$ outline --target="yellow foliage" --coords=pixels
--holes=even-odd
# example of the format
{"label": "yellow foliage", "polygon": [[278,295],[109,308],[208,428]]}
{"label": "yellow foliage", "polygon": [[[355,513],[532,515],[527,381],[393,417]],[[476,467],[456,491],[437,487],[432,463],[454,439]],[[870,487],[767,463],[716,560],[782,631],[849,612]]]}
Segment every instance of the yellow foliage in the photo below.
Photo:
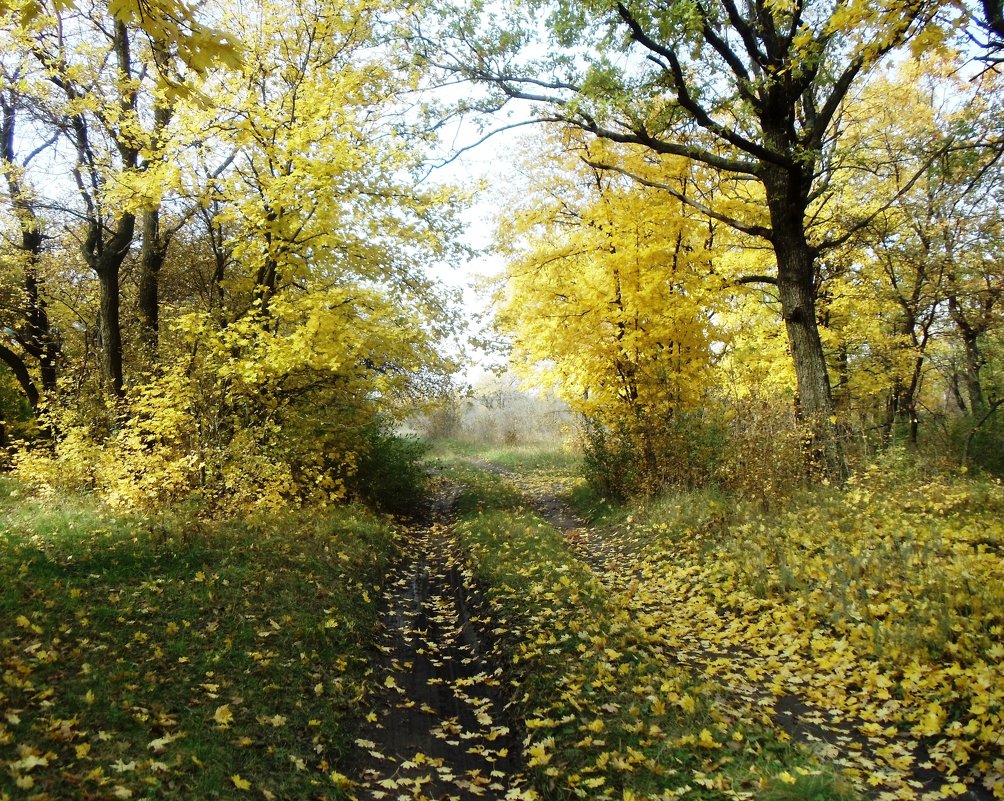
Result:
{"label": "yellow foliage", "polygon": [[[707,384],[712,335],[704,276],[709,266],[701,229],[680,202],[664,192],[649,190],[580,165],[579,154],[566,148],[556,155],[564,174],[545,173],[503,232],[508,260],[504,288],[500,291],[498,319],[514,340],[514,360],[536,384],[554,388],[575,410],[600,419],[623,418],[640,411],[655,418],[697,404]],[[687,176],[684,162],[666,163],[667,180],[684,181]]]}
{"label": "yellow foliage", "polygon": [[347,287],[274,299],[267,326],[261,316],[250,314],[221,330],[208,316],[191,314],[175,321],[180,352],[194,354],[130,390],[125,403],[106,407],[110,431],[78,411],[67,411],[52,421],[59,433],[51,450],[33,449],[18,455],[18,474],[44,492],[57,493],[62,486],[92,487],[112,506],[156,510],[198,492],[210,509],[222,514],[275,509],[309,499],[335,501],[345,498],[345,480],[357,469],[360,429],[378,414],[410,409],[415,375],[443,368],[430,340],[415,333],[419,324],[374,289]]}

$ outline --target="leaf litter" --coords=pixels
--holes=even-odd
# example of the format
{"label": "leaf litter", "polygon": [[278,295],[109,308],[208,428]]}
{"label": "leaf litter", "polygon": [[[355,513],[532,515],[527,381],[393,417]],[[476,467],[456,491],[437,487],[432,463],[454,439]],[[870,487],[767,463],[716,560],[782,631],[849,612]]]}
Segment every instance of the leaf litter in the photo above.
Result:
{"label": "leaf litter", "polygon": [[[989,676],[1002,673],[1000,646],[967,654],[950,642],[941,661],[898,645],[884,630],[892,628],[882,607],[901,605],[894,576],[860,572],[861,590],[880,619],[864,625],[858,613],[845,622],[830,608],[826,618],[811,606],[833,603],[804,576],[787,577],[783,554],[772,570],[795,587],[772,586],[764,590],[749,586],[756,577],[757,527],[752,523],[739,524],[737,535],[726,531],[711,502],[709,520],[695,526],[681,510],[636,521],[629,516],[621,524],[600,529],[582,527],[557,501],[559,493],[543,479],[497,468],[494,472],[515,483],[535,508],[564,534],[566,541],[609,591],[628,603],[632,618],[663,642],[675,663],[720,685],[723,696],[750,720],[758,720],[839,768],[864,795],[887,801],[965,796],[971,799],[1004,798],[1004,760],[1000,759],[1002,685]],[[843,506],[828,513],[846,516],[846,543],[837,538],[825,547],[860,560],[858,551],[917,547],[927,529],[945,538],[940,565],[970,578],[978,568],[999,591],[1000,559],[994,566],[983,548],[974,561],[969,555],[974,529],[972,506],[964,497],[954,503],[962,512],[907,497],[887,510],[877,498],[856,507],[853,492]],[[825,530],[826,513],[817,510],[818,526],[777,528],[773,536],[797,553],[819,553],[824,547],[815,531]],[[824,577],[844,569],[836,556],[818,568],[807,556],[805,563]],[[953,631],[965,643],[966,623],[954,622]],[[926,493],[943,500],[963,490]],[[884,533],[884,516],[898,523]],[[742,543],[721,544],[729,535],[742,539]],[[857,528],[867,531],[861,545]],[[981,620],[967,626],[978,632]]]}

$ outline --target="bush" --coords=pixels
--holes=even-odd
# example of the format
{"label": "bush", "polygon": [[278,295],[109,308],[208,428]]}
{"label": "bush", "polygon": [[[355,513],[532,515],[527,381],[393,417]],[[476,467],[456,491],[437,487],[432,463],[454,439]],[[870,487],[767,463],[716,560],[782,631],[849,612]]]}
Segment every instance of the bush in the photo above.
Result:
{"label": "bush", "polygon": [[363,442],[359,447],[359,456],[355,471],[346,480],[349,491],[374,508],[393,514],[412,515],[421,507],[425,496],[426,471],[421,462],[428,451],[428,445],[413,436],[403,436],[390,430],[386,423],[375,423],[362,431]]}
{"label": "bush", "polygon": [[586,480],[593,492],[602,498],[621,503],[634,493],[638,479],[638,448],[629,430],[624,426],[609,427],[593,419],[584,418],[582,426],[583,446],[583,469]]}
{"label": "bush", "polygon": [[664,419],[656,419],[642,413],[636,414],[630,421],[624,420],[606,425],[594,419],[586,419],[583,424],[584,471],[591,489],[600,497],[620,502],[632,496],[651,495],[670,487],[691,489],[714,482],[726,445],[726,428],[719,418],[703,408],[688,412],[677,412]]}
{"label": "bush", "polygon": [[741,498],[767,505],[773,501],[789,496],[804,485],[806,473],[802,428],[790,403],[776,397],[752,395],[724,404],[723,417],[727,426],[717,468],[717,480],[720,486],[738,494]]}
{"label": "bush", "polygon": [[958,452],[962,454],[962,463],[969,467],[974,467],[996,476],[1004,476],[1004,409],[999,408],[982,422],[969,416],[960,419],[953,432],[953,438],[959,442]]}

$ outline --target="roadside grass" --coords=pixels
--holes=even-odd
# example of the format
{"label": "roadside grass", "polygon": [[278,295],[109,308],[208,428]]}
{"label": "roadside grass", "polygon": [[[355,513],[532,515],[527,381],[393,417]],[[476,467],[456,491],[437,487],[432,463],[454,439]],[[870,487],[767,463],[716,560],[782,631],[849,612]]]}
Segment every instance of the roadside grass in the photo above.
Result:
{"label": "roadside grass", "polygon": [[524,507],[524,497],[517,487],[501,476],[487,472],[484,468],[466,462],[454,464],[450,469],[450,479],[460,482],[461,490],[454,503],[454,510],[462,519],[493,512],[502,509],[523,511]]}
{"label": "roadside grass", "polygon": [[59,506],[22,497],[17,483],[0,482],[0,799],[133,799],[343,798],[350,785],[343,775],[366,682],[381,579],[394,550],[392,530],[361,508],[342,508],[315,519],[305,515],[241,521],[210,526],[165,513],[158,521],[108,513],[83,496],[63,498]]}
{"label": "roadside grass", "polygon": [[481,458],[507,469],[525,474],[537,474],[542,473],[550,477],[578,476],[581,471],[582,455],[576,450],[565,449],[552,445],[529,445],[487,449],[480,453]]}
{"label": "roadside grass", "polygon": [[578,518],[587,522],[591,525],[598,526],[610,525],[622,519],[628,513],[623,506],[599,495],[583,478],[567,488],[563,495],[562,499],[575,514]]}
{"label": "roadside grass", "polygon": [[712,670],[722,683],[757,688],[763,703],[752,705],[751,714],[780,697],[795,696],[827,714],[816,717],[822,728],[838,733],[822,751],[835,759],[839,750],[850,778],[882,799],[938,798],[966,794],[974,785],[1004,799],[1004,489],[995,482],[913,475],[908,469],[874,465],[841,489],[820,489],[795,498],[787,509],[768,516],[713,492],[672,493],[625,510],[605,534],[621,553],[633,554],[630,563],[606,576],[611,588],[631,594],[634,609],[681,657]]}
{"label": "roadside grass", "polygon": [[454,440],[433,440],[428,443],[431,457],[440,461],[451,464],[461,461],[477,460],[489,462],[505,469],[524,474],[540,473],[552,477],[577,477],[581,471],[582,455],[575,449],[565,448],[556,443],[525,444],[508,446],[482,445]]}
{"label": "roadside grass", "polygon": [[832,771],[780,734],[743,718],[743,711],[732,707],[716,681],[700,680],[676,661],[659,634],[638,623],[629,598],[606,588],[573,554],[559,532],[519,506],[518,496],[502,476],[464,474],[467,515],[457,527],[457,536],[470,555],[472,570],[489,606],[485,624],[494,634],[497,654],[515,687],[515,704],[526,725],[525,757],[544,798],[633,799],[690,799],[761,798],[843,801],[857,797]]}

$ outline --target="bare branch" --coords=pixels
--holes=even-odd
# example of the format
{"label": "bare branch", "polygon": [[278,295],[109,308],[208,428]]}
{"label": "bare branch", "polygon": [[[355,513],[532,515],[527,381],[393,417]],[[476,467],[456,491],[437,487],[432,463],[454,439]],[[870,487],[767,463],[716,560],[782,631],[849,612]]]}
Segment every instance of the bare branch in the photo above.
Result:
{"label": "bare branch", "polygon": [[752,62],[760,68],[767,63],[767,58],[757,45],[755,36],[752,30],[743,18],[735,4],[734,0],[723,0],[723,4],[728,14],[730,23],[740,36],[746,48],[748,54]]}
{"label": "bare branch", "polygon": [[765,275],[750,275],[746,276],[742,276],[734,280],[733,283],[738,285],[761,284],[777,285],[777,279],[775,276]]}
{"label": "bare branch", "polygon": [[25,168],[29,165],[31,161],[54,144],[62,134],[58,132],[51,136],[48,140],[41,144],[24,157],[22,164]]}
{"label": "bare branch", "polygon": [[855,235],[868,226],[876,219],[890,208],[896,201],[905,196],[926,173],[934,162],[953,149],[953,142],[950,140],[928,156],[924,162],[896,193],[878,208],[848,228],[844,233],[837,237],[825,240],[813,248],[818,253],[838,247],[846,243]]}
{"label": "bare branch", "polygon": [[680,106],[691,116],[696,123],[719,139],[762,161],[786,167],[792,166],[790,159],[744,137],[714,120],[710,115],[691,95],[679,59],[674,51],[655,42],[643,29],[640,24],[622,3],[617,3],[617,10],[622,20],[629,29],[633,40],[652,52],[656,53],[666,59]]}

